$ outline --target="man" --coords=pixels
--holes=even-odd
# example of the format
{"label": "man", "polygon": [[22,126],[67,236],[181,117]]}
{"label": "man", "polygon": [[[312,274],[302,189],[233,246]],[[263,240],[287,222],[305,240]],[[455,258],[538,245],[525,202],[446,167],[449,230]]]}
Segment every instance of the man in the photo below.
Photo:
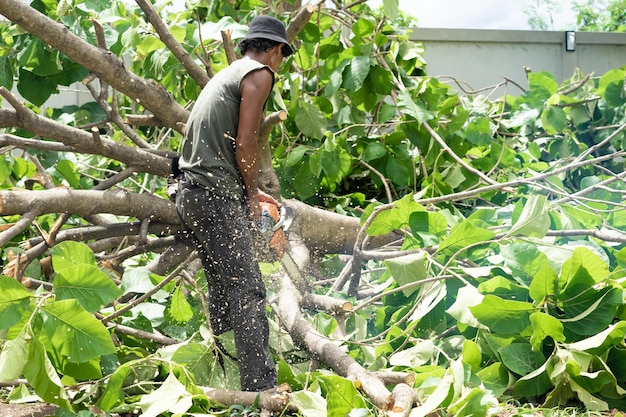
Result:
{"label": "man", "polygon": [[258,164],[258,151],[257,134],[269,95],[274,84],[274,72],[278,70],[284,57],[294,53],[287,40],[285,27],[278,19],[268,16],[257,16],[250,24],[248,33],[239,46],[243,57],[218,73],[205,87],[198,98],[188,120],[185,141],[178,168],[183,172],[176,199],[177,210],[184,224],[191,231],[202,262],[208,284],[209,311],[212,330],[216,336],[233,329],[240,374],[241,388],[245,391],[262,391],[276,387],[276,369],[268,347],[269,330],[265,307],[265,288],[253,249],[251,233],[249,229],[250,220],[259,222],[261,215],[260,202],[279,203],[257,188]]}

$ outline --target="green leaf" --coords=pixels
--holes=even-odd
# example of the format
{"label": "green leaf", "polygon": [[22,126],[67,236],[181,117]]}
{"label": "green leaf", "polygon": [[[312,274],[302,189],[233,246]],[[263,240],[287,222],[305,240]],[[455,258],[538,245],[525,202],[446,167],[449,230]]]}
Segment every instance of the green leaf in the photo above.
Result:
{"label": "green leaf", "polygon": [[621,343],[626,335],[626,321],[621,321],[610,325],[603,331],[588,338],[575,342],[568,345],[569,349],[576,351],[582,351],[597,355],[603,355],[608,349]]}
{"label": "green leaf", "polygon": [[178,285],[172,296],[171,302],[169,306],[170,313],[173,319],[179,322],[184,323],[188,321],[193,317],[194,313],[192,307],[186,299],[182,291],[182,285]]}
{"label": "green leaf", "polygon": [[56,273],[53,288],[58,300],[75,299],[89,312],[97,311],[122,295],[122,292],[112,280],[96,266],[94,254],[89,247],[83,243],[71,241],[65,241],[51,248],[52,260]]}
{"label": "green leaf", "polygon": [[508,234],[512,236],[519,235],[541,238],[545,236],[550,227],[550,220],[546,206],[546,196],[542,195],[531,195],[525,203],[521,214],[511,229]]}
{"label": "green leaf", "polygon": [[546,255],[540,251],[537,246],[530,243],[523,242],[510,245],[500,245],[500,251],[505,263],[511,270],[515,279],[524,284],[528,284],[533,276],[539,271],[545,267],[550,267],[550,261]]}
{"label": "green leaf", "polygon": [[490,407],[489,402],[483,402],[483,398],[485,397],[485,392],[477,387],[463,393],[462,397],[453,404],[452,404],[445,410],[456,417],[483,417],[487,415],[487,412]]}
{"label": "green leaf", "polygon": [[294,403],[303,417],[327,417],[327,402],[325,398],[319,394],[306,390],[295,392],[290,395],[290,400]]}
{"label": "green leaf", "polygon": [[28,355],[28,365],[24,369],[24,375],[35,392],[40,398],[47,402],[58,405],[68,410],[72,409],[68,396],[59,378],[47,355],[45,348],[40,340],[32,336],[28,344],[29,348]]}
{"label": "green leaf", "polygon": [[210,380],[210,370],[208,365],[214,360],[213,349],[205,343],[188,343],[179,347],[173,355],[171,360],[183,366],[192,373],[197,384],[202,385],[207,385]]}
{"label": "green leaf", "polygon": [[621,289],[608,287],[598,291],[592,288],[569,300],[562,306],[566,317],[559,320],[564,324],[566,329],[576,334],[584,336],[596,334],[606,328],[614,319],[618,309],[623,303],[623,292]]}
{"label": "green leaf", "polygon": [[554,106],[547,106],[542,113],[541,118],[542,126],[548,134],[555,134],[559,132],[563,132],[567,126],[567,119],[565,111],[562,108]]}
{"label": "green leaf", "polygon": [[417,211],[410,214],[409,225],[412,233],[421,239],[425,247],[436,246],[439,244],[441,239],[445,238],[447,231],[448,224],[445,216],[438,212]]}
{"label": "green leaf", "polygon": [[[417,253],[415,254],[411,254],[386,260],[384,263],[399,286],[403,286],[407,284],[422,280],[427,278],[428,268],[428,261],[424,253]],[[415,285],[415,286],[403,290],[404,295],[408,297],[418,290],[419,286]]]}
{"label": "green leaf", "polygon": [[502,362],[497,362],[477,371],[477,374],[481,379],[486,390],[491,393],[495,397],[500,397],[509,387],[511,378],[507,369]]}
{"label": "green leaf", "polygon": [[530,316],[535,310],[532,304],[526,302],[507,300],[501,298],[493,295],[486,295],[480,304],[469,308],[479,322],[488,327],[492,332],[501,333],[520,333],[530,325]]}
{"label": "green leaf", "polygon": [[401,111],[410,116],[416,120],[420,123],[423,123],[433,118],[433,115],[425,109],[416,103],[408,91],[403,90],[398,93],[398,104]]}
{"label": "green leaf", "polygon": [[20,67],[17,88],[18,92],[27,100],[36,106],[40,106],[44,104],[52,94],[58,93],[58,89],[56,83],[48,79],[48,77],[44,77],[38,76]]}
{"label": "green leaf", "polygon": [[55,271],[59,271],[79,265],[83,264],[92,265],[96,265],[95,256],[89,247],[85,244],[81,242],[69,241],[64,241],[53,247],[50,250],[53,257],[52,260]]}
{"label": "green leaf", "polygon": [[518,379],[514,386],[514,392],[516,396],[523,397],[535,397],[546,393],[552,386],[552,381],[551,381],[547,371],[548,360],[543,365],[532,372],[525,375]]}
{"label": "green leaf", "polygon": [[437,351],[436,347],[431,340],[424,340],[415,344],[415,346],[403,349],[391,355],[389,359],[389,364],[393,366],[401,366],[411,368],[416,368],[422,365],[427,364],[432,361],[433,357]]}
{"label": "green leaf", "polygon": [[386,17],[391,20],[395,20],[398,17],[399,13],[399,0],[383,0],[383,11]]}
{"label": "green leaf", "polygon": [[104,385],[104,391],[101,397],[98,399],[97,406],[104,411],[109,411],[113,409],[124,402],[125,395],[124,394],[124,383],[130,372],[130,363],[126,363],[122,365],[111,374]]}
{"label": "green leaf", "polygon": [[480,368],[482,361],[482,354],[480,349],[478,345],[474,341],[466,339],[463,343],[462,354],[462,362],[470,366],[473,372],[477,372]]}
{"label": "green leaf", "polygon": [[9,60],[5,58],[0,60],[0,85],[6,88],[10,91],[12,90],[14,81],[13,76],[13,69]]}
{"label": "green leaf", "polygon": [[425,211],[425,208],[419,204],[414,200],[412,195],[409,194],[400,200],[396,201],[391,208],[380,211],[367,229],[367,233],[370,235],[375,236],[402,229],[408,224],[411,214],[416,211]]}
{"label": "green leaf", "polygon": [[425,417],[431,415],[436,410],[441,407],[450,396],[453,388],[453,378],[449,368],[440,382],[436,385],[436,389],[432,392],[422,404],[411,410],[410,417]]}
{"label": "green leaf", "polygon": [[564,330],[563,324],[556,318],[545,313],[541,312],[536,312],[530,315],[530,319],[533,332],[530,341],[532,348],[536,351],[540,349],[542,341],[548,336],[558,342],[564,342],[566,339],[563,332]]}
{"label": "green leaf", "polygon": [[31,300],[32,294],[21,285],[16,279],[6,276],[0,276],[0,304],[0,329],[7,329],[19,322],[23,315],[28,309]]}
{"label": "green leaf", "polygon": [[325,375],[319,377],[318,380],[326,397],[328,417],[343,417],[349,415],[351,411],[355,409],[366,408],[365,402],[360,394],[355,387],[353,381],[347,379],[336,375]]}
{"label": "green leaf", "polygon": [[369,72],[370,68],[370,56],[359,55],[352,58],[350,65],[346,68],[349,69],[348,73],[343,76],[343,85],[346,90],[351,91],[357,91],[362,87],[363,83]]}
{"label": "green leaf", "polygon": [[70,362],[79,363],[89,361],[100,356],[115,352],[115,347],[105,326],[82,308],[76,300],[63,300],[42,306],[41,311],[44,318],[44,328],[53,348],[60,354],[67,357]]}
{"label": "green leaf", "polygon": [[439,246],[437,250],[437,253],[447,256],[452,256],[462,251],[478,244],[485,243],[494,238],[495,234],[494,232],[474,224],[475,221],[467,219],[453,228],[450,234]]}
{"label": "green leaf", "polygon": [[305,154],[310,150],[307,146],[300,145],[290,151],[283,163],[285,167],[290,167],[295,165],[301,162]]}
{"label": "green leaf", "polygon": [[192,398],[192,394],[188,392],[186,388],[176,377],[174,372],[170,372],[161,386],[156,390],[149,394],[142,396],[139,404],[142,410],[142,416],[147,417],[156,417],[163,413],[168,412],[175,414],[182,414],[191,408],[193,403]]}
{"label": "green leaf", "polygon": [[378,159],[384,156],[387,152],[386,147],[377,141],[373,141],[368,143],[364,153],[364,160],[368,162]]}
{"label": "green leaf", "polygon": [[545,361],[545,357],[539,352],[533,350],[530,344],[524,343],[514,343],[500,348],[499,351],[503,364],[510,370],[515,373],[522,376],[528,375],[540,367]]}
{"label": "green leaf", "polygon": [[0,354],[0,382],[8,382],[18,379],[22,373],[28,361],[28,344],[25,332],[22,332],[17,338],[5,341]]}
{"label": "green leaf", "polygon": [[348,152],[340,146],[333,145],[331,146],[324,146],[320,151],[320,161],[324,172],[333,182],[340,182],[350,171],[352,160]]}
{"label": "green leaf", "polygon": [[466,136],[468,141],[473,144],[478,146],[489,145],[493,140],[491,133],[491,128],[489,119],[486,117],[480,117],[470,120],[465,130]]}
{"label": "green leaf", "polygon": [[626,72],[622,69],[613,69],[608,71],[603,75],[599,79],[597,92],[607,103],[610,107],[617,107],[626,103],[626,97],[625,90],[626,86],[624,81]]}
{"label": "green leaf", "polygon": [[529,296],[535,301],[537,305],[543,304],[548,298],[553,297],[558,293],[558,277],[556,272],[548,266],[546,266],[538,271],[531,282],[529,288]]}
{"label": "green leaf", "polygon": [[455,301],[446,311],[449,314],[460,323],[469,326],[480,329],[488,329],[485,325],[481,324],[473,314],[471,310],[474,306],[480,305],[484,297],[484,296],[477,291],[475,287],[468,285],[459,289]]}
{"label": "green leaf", "polygon": [[324,134],[327,129],[328,123],[323,113],[315,106],[309,102],[302,100],[298,103],[301,104],[296,108],[295,121],[299,131],[303,134],[312,138],[319,139],[323,138]]}
{"label": "green leaf", "polygon": [[72,188],[80,189],[80,181],[81,177],[75,166],[73,162],[64,159],[57,162],[56,165],[56,169],[68,183]]}

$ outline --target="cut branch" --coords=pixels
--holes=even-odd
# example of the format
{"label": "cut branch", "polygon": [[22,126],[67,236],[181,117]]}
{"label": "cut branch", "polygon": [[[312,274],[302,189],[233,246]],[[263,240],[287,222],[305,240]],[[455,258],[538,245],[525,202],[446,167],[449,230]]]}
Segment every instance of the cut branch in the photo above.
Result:
{"label": "cut branch", "polygon": [[[101,213],[108,213],[121,216],[127,216],[175,225],[180,223],[173,204],[169,201],[162,198],[147,194],[137,194],[123,190],[109,190],[105,191],[89,190],[77,190],[57,188],[52,190],[32,191],[0,191],[0,215],[10,215],[26,213],[32,210],[35,215],[51,213],[70,213],[85,217]],[[32,209],[34,203],[37,208]]]}
{"label": "cut branch", "polygon": [[176,40],[171,33],[150,2],[143,0],[136,0],[136,2],[142,10],[158,34],[160,39],[176,57],[186,69],[188,74],[193,78],[200,87],[204,87],[208,83],[209,78],[206,72],[197,64],[180,44]]}

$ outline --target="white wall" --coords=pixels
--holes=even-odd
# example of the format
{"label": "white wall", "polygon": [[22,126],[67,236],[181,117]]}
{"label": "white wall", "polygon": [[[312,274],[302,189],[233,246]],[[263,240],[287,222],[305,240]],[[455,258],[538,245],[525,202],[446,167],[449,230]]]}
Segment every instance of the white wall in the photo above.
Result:
{"label": "white wall", "polygon": [[[474,30],[460,29],[430,29],[420,28],[413,30],[409,39],[423,43],[426,49],[425,58],[427,62],[426,72],[430,76],[450,76],[469,85],[465,88],[477,90],[495,85],[503,81],[505,76],[527,89],[528,85],[524,66],[535,72],[546,71],[552,73],[559,84],[573,75],[575,68],[579,68],[585,73],[593,72],[595,76],[603,75],[606,71],[626,65],[626,33],[600,33],[576,32],[576,50],[572,52],[565,51],[565,32],[551,31]],[[509,93],[519,95],[522,91],[510,84]],[[461,90],[449,79],[442,77],[442,81],[452,84],[456,89]],[[499,96],[505,92],[501,87],[495,94]]]}

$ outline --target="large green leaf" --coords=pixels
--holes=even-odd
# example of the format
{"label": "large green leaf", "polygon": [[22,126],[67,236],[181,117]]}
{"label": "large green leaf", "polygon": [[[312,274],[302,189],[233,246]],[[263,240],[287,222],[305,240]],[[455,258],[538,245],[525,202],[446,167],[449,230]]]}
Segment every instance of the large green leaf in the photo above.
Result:
{"label": "large green leaf", "polygon": [[6,59],[0,59],[0,86],[7,88],[7,90],[11,91],[13,86],[13,69],[11,65],[9,60],[5,58]]}
{"label": "large green leaf", "polygon": [[467,219],[452,229],[450,234],[439,246],[436,253],[447,256],[452,256],[465,250],[482,243],[486,243],[492,239],[496,234],[492,231],[481,226],[482,223]]}
{"label": "large green leaf", "polygon": [[596,355],[602,355],[611,347],[619,345],[623,341],[626,334],[626,321],[620,321],[616,323],[609,325],[605,330],[587,338],[570,344],[568,346],[570,350],[587,352]]}
{"label": "large green leaf", "polygon": [[46,77],[38,76],[22,68],[19,71],[19,75],[17,87],[19,93],[26,99],[35,105],[40,106],[44,104],[52,94],[58,93],[57,84]]}
{"label": "large green leaf", "polygon": [[172,356],[173,361],[183,366],[193,374],[196,382],[200,385],[208,385],[210,378],[210,370],[209,365],[214,359],[213,355],[214,351],[210,346],[205,343],[188,343],[179,347]]}
{"label": "large green leaf", "polygon": [[536,311],[532,304],[520,301],[505,300],[499,297],[492,295],[486,295],[479,304],[469,308],[478,321],[489,328],[492,332],[501,333],[519,333],[526,329],[530,324],[530,315]]}
{"label": "large green leaf", "polygon": [[7,382],[17,380],[22,373],[28,361],[28,351],[29,351],[26,331],[22,332],[17,338],[5,341],[0,354],[0,382]]}
{"label": "large green leaf", "polygon": [[32,335],[29,343],[28,364],[24,368],[24,375],[39,397],[47,402],[58,405],[68,410],[73,410],[67,394],[60,379],[50,361],[47,355],[45,347],[40,340]]}
{"label": "large green leaf", "polygon": [[445,238],[447,231],[447,220],[440,212],[416,211],[410,214],[409,225],[412,233],[421,239],[425,247],[436,246],[439,244],[441,239]]}
{"label": "large green leaf", "polygon": [[327,406],[327,402],[324,397],[317,393],[306,390],[298,391],[291,394],[291,400],[296,406],[303,417],[328,417]]}
{"label": "large green leaf", "polygon": [[110,411],[124,402],[125,395],[123,390],[126,378],[130,375],[130,364],[128,363],[122,365],[109,376],[104,387],[104,391],[97,402],[97,406],[104,411]]}
{"label": "large green leaf", "polygon": [[613,69],[608,71],[600,77],[597,91],[600,96],[603,97],[610,106],[615,107],[623,105],[626,101],[626,82],[625,84],[626,72],[622,69]]}
{"label": "large green leaf", "polygon": [[[401,286],[428,278],[427,277],[428,269],[428,262],[425,253],[416,253],[390,259],[385,261],[385,264],[398,284]],[[402,290],[406,297],[408,297],[420,288],[416,284],[416,286]]]}
{"label": "large green leaf", "polygon": [[428,111],[418,104],[415,101],[407,90],[401,90],[398,94],[398,104],[400,108],[406,115],[410,116],[416,120],[420,123],[423,123],[433,118],[433,115]]}
{"label": "large green leaf", "polygon": [[535,370],[519,378],[514,385],[514,391],[515,395],[523,398],[534,397],[544,394],[551,388],[552,384],[549,374],[548,369],[551,359],[548,359],[545,363]]}
{"label": "large green leaf", "polygon": [[477,374],[480,378],[486,390],[496,397],[498,397],[506,391],[510,385],[510,374],[502,362],[497,362],[477,371]]}
{"label": "large green leaf", "polygon": [[532,335],[530,340],[533,350],[537,351],[540,349],[542,341],[548,336],[558,342],[564,342],[566,339],[564,333],[564,328],[562,323],[557,318],[542,312],[536,312],[530,315],[530,319],[532,327]]}
{"label": "large green leaf", "polygon": [[328,125],[327,121],[323,113],[315,106],[308,101],[302,100],[295,111],[295,121],[298,128],[301,133],[312,138],[319,139],[323,137]]}
{"label": "large green leaf", "polygon": [[58,272],[55,278],[53,288],[58,300],[76,299],[83,307],[86,311],[93,312],[99,310],[121,295],[122,291],[112,282],[110,278],[95,265],[77,265],[73,267],[64,269]]}
{"label": "large green leaf", "polygon": [[382,210],[372,222],[367,231],[368,234],[374,236],[383,234],[402,229],[407,226],[411,215],[416,211],[425,211],[425,208],[416,202],[415,201],[412,195],[408,195],[393,203],[395,204],[388,209]]}
{"label": "large green leaf", "polygon": [[175,414],[183,414],[193,405],[192,398],[192,394],[188,392],[186,388],[176,377],[174,372],[170,372],[166,379],[160,387],[151,393],[141,397],[139,404],[142,410],[141,415],[147,417],[156,417],[163,413],[168,412]]}
{"label": "large green leaf", "polygon": [[336,375],[326,375],[318,377],[318,380],[326,397],[328,417],[342,417],[350,414],[353,410],[360,409],[366,409],[366,405],[364,400],[361,395],[355,387],[353,381],[341,377]]}
{"label": "large green leaf", "polygon": [[0,329],[6,329],[18,323],[29,306],[31,300],[32,294],[21,285],[16,279],[5,276],[0,276]]}
{"label": "large green leaf", "polygon": [[41,310],[44,320],[44,328],[54,350],[66,357],[71,362],[77,363],[86,362],[103,355],[114,353],[115,349],[110,335],[105,326],[84,310],[76,300],[62,300],[43,306]]}
{"label": "large green leaf", "polygon": [[327,140],[324,147],[320,151],[320,162],[324,172],[332,181],[337,182],[341,181],[350,171],[352,161],[350,155],[345,149],[329,140]]}
{"label": "large green leaf", "polygon": [[569,300],[563,307],[565,317],[560,319],[566,329],[576,334],[584,336],[589,336],[603,331],[614,319],[619,307],[623,305],[623,290],[609,287],[598,290],[591,288]]}
{"label": "large green leaf", "polygon": [[512,226],[509,232],[510,235],[521,235],[541,238],[545,236],[550,227],[550,220],[546,206],[546,196],[542,195],[531,195],[527,200],[520,215],[517,220]]}

